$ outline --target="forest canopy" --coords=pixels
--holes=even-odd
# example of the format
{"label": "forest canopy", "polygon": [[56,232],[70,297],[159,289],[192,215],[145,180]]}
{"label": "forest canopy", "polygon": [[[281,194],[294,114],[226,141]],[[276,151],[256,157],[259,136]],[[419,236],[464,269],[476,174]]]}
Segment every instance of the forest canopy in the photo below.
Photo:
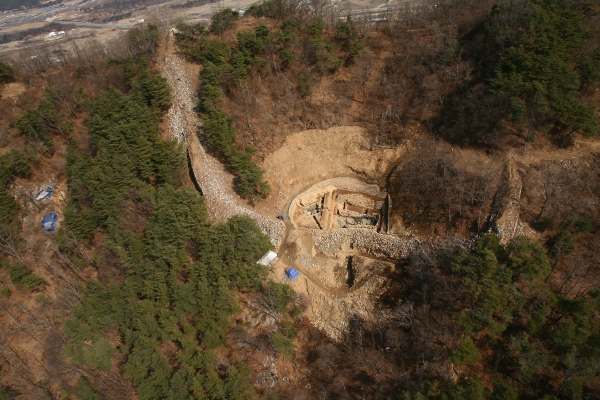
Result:
{"label": "forest canopy", "polygon": [[[576,130],[587,136],[594,135],[598,129],[598,122],[592,109],[584,105],[580,100],[581,90],[585,89],[584,82],[590,79],[583,76],[583,71],[572,66],[573,58],[580,50],[588,36],[582,25],[580,14],[576,10],[574,2],[546,0],[528,4],[531,14],[529,20],[521,26],[508,26],[501,22],[514,6],[510,5],[495,8],[490,18],[490,24],[495,41],[504,48],[499,57],[490,80],[492,91],[510,96],[511,107],[510,112],[514,121],[520,123],[529,121],[534,124],[553,122],[558,124],[562,135],[568,136]],[[600,72],[600,60],[591,61],[585,56],[581,56],[581,62],[586,62],[589,68]],[[516,34],[516,30],[525,30],[524,34]],[[507,29],[513,29],[512,33],[507,33]]]}
{"label": "forest canopy", "polygon": [[[217,373],[218,361],[212,350],[226,344],[226,334],[231,316],[237,309],[235,298],[237,291],[254,291],[261,288],[267,270],[255,262],[271,245],[269,240],[248,217],[234,217],[225,224],[210,226],[201,198],[194,190],[184,187],[178,176],[184,163],[182,150],[175,142],[163,141],[158,134],[157,117],[169,104],[169,92],[164,79],[140,67],[132,76],[131,94],[126,95],[113,88],[101,94],[91,105],[90,126],[91,144],[82,150],[76,140],[69,146],[67,168],[71,198],[65,218],[68,230],[83,240],[91,240],[97,227],[107,232],[106,250],[114,255],[111,268],[126,274],[122,283],[89,281],[80,305],[73,310],[73,317],[64,324],[69,343],[64,352],[77,363],[109,371],[116,351],[124,356],[122,368],[124,378],[131,378],[141,399],[219,398],[240,399],[249,397],[254,392],[247,379],[248,368],[234,361],[222,374]],[[123,216],[128,204],[145,211],[135,226]],[[105,335],[116,327],[124,339],[116,348]],[[178,343],[172,358],[165,357],[159,349],[172,343]]]}

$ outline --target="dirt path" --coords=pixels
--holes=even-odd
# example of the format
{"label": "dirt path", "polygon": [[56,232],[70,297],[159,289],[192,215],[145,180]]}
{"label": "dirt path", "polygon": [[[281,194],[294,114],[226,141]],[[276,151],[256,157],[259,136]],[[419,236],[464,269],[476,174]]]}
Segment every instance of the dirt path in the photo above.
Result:
{"label": "dirt path", "polygon": [[283,238],[285,227],[282,221],[265,217],[252,210],[233,190],[233,177],[216,158],[206,152],[199,140],[197,134],[202,128],[202,123],[194,109],[197,101],[194,79],[190,77],[185,62],[176,52],[173,35],[168,35],[163,44],[159,58],[160,66],[163,75],[167,80],[172,89],[172,105],[167,114],[169,125],[169,132],[171,137],[183,143],[190,156],[192,171],[203,193],[210,220],[217,222],[223,222],[235,215],[247,215],[254,219],[265,234],[269,235],[274,246],[278,248]]}
{"label": "dirt path", "polygon": [[564,161],[576,158],[584,157],[592,153],[600,152],[600,141],[594,138],[590,139],[579,139],[575,140],[574,145],[567,149],[551,149],[543,148],[539,149],[534,147],[520,152],[515,152],[513,158],[517,162],[527,165],[538,164],[542,162],[553,161]]}

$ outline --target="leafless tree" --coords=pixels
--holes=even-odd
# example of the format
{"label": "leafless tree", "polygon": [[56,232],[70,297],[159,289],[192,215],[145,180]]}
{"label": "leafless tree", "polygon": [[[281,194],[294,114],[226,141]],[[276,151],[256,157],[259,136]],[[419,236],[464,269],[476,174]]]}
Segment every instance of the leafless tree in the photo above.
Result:
{"label": "leafless tree", "polygon": [[1,224],[0,227],[0,252],[7,256],[12,257],[20,261],[24,261],[24,257],[21,251],[20,246],[22,240],[19,235],[19,231],[15,225]]}
{"label": "leafless tree", "polygon": [[536,218],[538,222],[542,217],[553,200],[557,197],[560,192],[566,185],[566,177],[565,170],[554,165],[551,164],[541,169],[540,174],[542,189],[543,203],[540,211]]}
{"label": "leafless tree", "polygon": [[414,310],[414,306],[412,302],[405,302],[397,306],[393,313],[394,322],[396,326],[407,328],[411,328],[414,333],[413,322]]}

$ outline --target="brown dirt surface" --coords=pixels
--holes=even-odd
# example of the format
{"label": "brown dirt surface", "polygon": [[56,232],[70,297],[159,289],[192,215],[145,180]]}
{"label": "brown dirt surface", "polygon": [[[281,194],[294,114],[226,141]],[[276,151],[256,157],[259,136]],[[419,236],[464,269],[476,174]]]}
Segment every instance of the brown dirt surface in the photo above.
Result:
{"label": "brown dirt surface", "polygon": [[[43,288],[33,293],[7,285],[9,279],[4,271],[0,271],[0,280],[11,289],[12,293],[7,297],[0,298],[0,324],[4,327],[0,331],[0,340],[9,351],[4,354],[10,361],[13,368],[3,372],[2,384],[9,383],[27,398],[47,398],[40,394],[42,386],[57,391],[59,382],[57,371],[66,367],[66,361],[62,353],[59,332],[77,295],[74,282],[84,282],[83,277],[74,269],[64,268],[57,251],[54,234],[45,232],[40,225],[44,215],[53,211],[58,212],[60,225],[65,204],[67,183],[64,174],[66,143],[55,139],[55,151],[52,157],[40,157],[32,167],[32,175],[27,179],[18,179],[11,185],[10,189],[16,200],[25,210],[21,235],[24,240],[16,252],[9,252],[13,260],[26,264],[46,283]],[[54,184],[58,187],[53,190],[51,199],[36,201],[35,196],[41,191]],[[61,380],[75,385],[72,372],[61,371],[66,374]],[[5,249],[9,242],[1,242]],[[43,382],[40,386],[31,386],[32,381],[38,385]]]}
{"label": "brown dirt surface", "polygon": [[285,208],[287,203],[296,195],[316,183],[333,177],[352,177],[370,181],[381,182],[405,151],[403,147],[371,151],[363,129],[358,127],[337,127],[326,130],[308,130],[288,135],[282,147],[266,157],[261,166],[265,169],[265,177],[271,185],[275,204],[261,203],[255,208],[261,213],[272,216]]}
{"label": "brown dirt surface", "polygon": [[22,83],[18,82],[13,82],[8,84],[7,84],[0,89],[0,97],[4,99],[9,99],[13,100],[18,97],[22,94],[27,90],[26,86]]}
{"label": "brown dirt surface", "polygon": [[[296,228],[287,222],[287,232],[285,240],[279,250],[281,258],[272,266],[273,276],[277,281],[283,279],[286,269],[293,266],[301,273],[301,277],[290,283],[294,289],[308,300],[307,317],[331,337],[336,338],[343,332],[351,315],[360,315],[369,320],[377,306],[377,299],[381,293],[398,290],[397,278],[386,277],[369,267],[360,285],[349,288],[345,282],[347,256],[361,257],[372,254],[383,257],[382,264],[393,266],[398,258],[406,255],[416,243],[414,238],[380,234],[368,229],[333,229],[329,231]],[[282,147],[267,156],[262,164],[266,178],[274,189],[272,198],[258,204],[255,211],[272,216],[288,208],[295,197],[306,191],[331,184],[342,189],[347,189],[370,195],[385,196],[381,189],[361,182],[379,182],[383,185],[387,175],[403,154],[406,148],[400,147],[372,151],[363,129],[359,127],[344,126],[321,130],[307,130],[288,135]],[[387,273],[394,275],[393,267]]]}

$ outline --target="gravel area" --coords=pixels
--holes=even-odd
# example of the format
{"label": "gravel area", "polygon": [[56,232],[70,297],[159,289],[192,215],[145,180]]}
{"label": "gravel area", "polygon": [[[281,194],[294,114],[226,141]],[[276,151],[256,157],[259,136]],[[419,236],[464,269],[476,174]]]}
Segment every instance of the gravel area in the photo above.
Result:
{"label": "gravel area", "polygon": [[[201,131],[202,124],[194,109],[197,101],[195,90],[190,84],[186,71],[184,62],[177,54],[171,53],[164,59],[163,74],[172,89],[173,98],[172,105],[167,114],[171,136],[180,142],[184,142],[190,157],[194,175],[203,192],[209,216],[214,222],[223,222],[235,215],[247,215],[254,219],[265,234],[269,235],[274,246],[278,248],[283,238],[285,226],[282,221],[269,219],[255,212],[247,207],[244,202],[233,190],[233,176],[227,172],[219,161],[205,151],[195,132]],[[171,49],[175,45],[171,44]]]}

